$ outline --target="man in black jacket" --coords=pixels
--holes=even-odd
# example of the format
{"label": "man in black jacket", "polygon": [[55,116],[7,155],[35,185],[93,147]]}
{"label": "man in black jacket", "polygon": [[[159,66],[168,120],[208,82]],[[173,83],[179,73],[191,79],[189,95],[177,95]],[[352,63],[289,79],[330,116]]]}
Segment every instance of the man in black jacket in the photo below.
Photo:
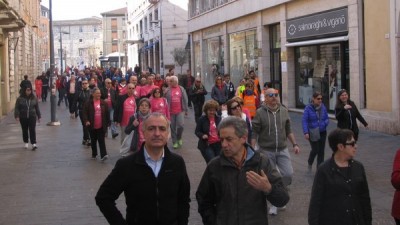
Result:
{"label": "man in black jacket", "polygon": [[[115,168],[102,184],[95,198],[96,202],[109,224],[124,224],[181,225],[188,225],[190,194],[190,185],[184,161],[182,157],[169,151],[167,147],[167,143],[169,135],[169,121],[163,114],[157,113],[152,113],[143,123],[143,134],[146,141],[142,146],[141,150],[117,161]],[[125,220],[116,206],[115,200],[119,197],[124,191],[127,207]]]}

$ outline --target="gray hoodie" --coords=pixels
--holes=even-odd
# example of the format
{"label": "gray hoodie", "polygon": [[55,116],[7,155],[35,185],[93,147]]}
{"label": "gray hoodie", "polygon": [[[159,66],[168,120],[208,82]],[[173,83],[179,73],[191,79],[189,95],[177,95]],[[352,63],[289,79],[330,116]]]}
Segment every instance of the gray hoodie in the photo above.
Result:
{"label": "gray hoodie", "polygon": [[257,140],[261,150],[271,151],[276,152],[284,150],[287,146],[287,138],[291,131],[290,119],[287,108],[279,105],[277,110],[275,112],[270,110],[266,105],[262,105],[257,111],[255,116],[252,122],[252,127],[253,131],[252,138]]}

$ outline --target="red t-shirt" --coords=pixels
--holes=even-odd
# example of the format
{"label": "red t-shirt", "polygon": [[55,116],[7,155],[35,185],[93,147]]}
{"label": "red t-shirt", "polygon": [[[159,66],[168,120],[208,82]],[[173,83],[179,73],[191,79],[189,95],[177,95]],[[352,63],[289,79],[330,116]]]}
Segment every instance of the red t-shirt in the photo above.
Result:
{"label": "red t-shirt", "polygon": [[215,121],[215,117],[213,118],[209,118],[210,124],[209,123],[210,128],[208,136],[208,143],[211,144],[215,143],[220,141],[218,134],[218,133]]}
{"label": "red t-shirt", "polygon": [[107,103],[109,109],[113,108],[112,107],[112,102],[111,98],[110,89],[107,89],[108,95],[107,94],[107,99],[105,99]]}

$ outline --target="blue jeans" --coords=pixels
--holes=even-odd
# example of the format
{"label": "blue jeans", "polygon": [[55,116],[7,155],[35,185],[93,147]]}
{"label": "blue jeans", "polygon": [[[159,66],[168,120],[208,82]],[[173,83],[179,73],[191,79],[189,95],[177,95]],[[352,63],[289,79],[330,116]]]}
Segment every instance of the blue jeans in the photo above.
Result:
{"label": "blue jeans", "polygon": [[[117,129],[114,122],[112,122],[111,123],[111,127],[110,125],[111,133],[112,135],[118,133],[117,130]],[[113,108],[109,108],[109,113],[111,120],[112,121],[113,119],[114,110]]]}
{"label": "blue jeans", "polygon": [[262,149],[261,153],[262,153],[268,156],[268,157],[272,163],[279,171],[282,176],[282,181],[285,186],[286,186],[290,185],[292,181],[293,171],[290,154],[288,148],[285,148],[284,150],[276,152],[272,151],[267,151],[263,149]]}

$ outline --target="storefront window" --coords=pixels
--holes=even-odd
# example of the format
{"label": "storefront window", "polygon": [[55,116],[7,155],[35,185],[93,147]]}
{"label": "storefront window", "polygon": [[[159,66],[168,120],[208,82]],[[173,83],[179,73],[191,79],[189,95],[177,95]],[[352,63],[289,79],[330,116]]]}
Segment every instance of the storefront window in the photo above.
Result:
{"label": "storefront window", "polygon": [[237,86],[242,78],[251,70],[258,71],[257,39],[255,30],[250,31],[240,32],[238,33],[230,34],[230,73],[232,82]]}
{"label": "storefront window", "polygon": [[301,108],[310,103],[312,99],[312,94],[316,91],[322,92],[323,102],[329,110],[334,110],[336,102],[337,94],[339,90],[348,86],[348,82],[343,74],[346,73],[343,67],[345,65],[344,60],[349,58],[344,56],[344,44],[339,43],[333,44],[310,46],[300,47],[296,48],[296,105]]}
{"label": "storefront window", "polygon": [[203,67],[204,69],[204,73],[202,74],[203,78],[202,78],[206,87],[207,90],[211,90],[212,86],[216,83],[214,81],[216,76],[219,74],[224,74],[224,45],[223,41],[221,37],[215,37],[205,40],[204,43],[205,49],[203,57],[205,66]]}
{"label": "storefront window", "polygon": [[201,55],[200,42],[198,41],[194,43],[194,66],[195,66],[194,70],[195,70],[194,72],[195,76],[200,76],[201,74],[200,53]]}

